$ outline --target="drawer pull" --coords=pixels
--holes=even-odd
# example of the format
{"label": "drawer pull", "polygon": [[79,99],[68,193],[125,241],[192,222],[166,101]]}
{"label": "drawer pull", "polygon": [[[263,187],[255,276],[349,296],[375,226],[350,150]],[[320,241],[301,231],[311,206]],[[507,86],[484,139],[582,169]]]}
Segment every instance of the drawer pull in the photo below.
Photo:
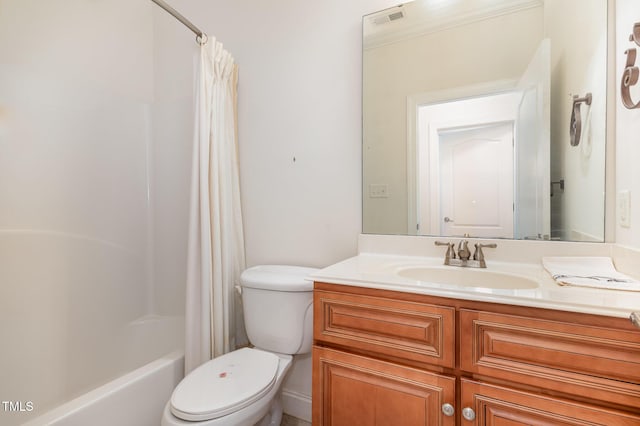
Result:
{"label": "drawer pull", "polygon": [[476,415],[473,409],[469,407],[465,407],[464,409],[463,407],[462,414],[463,418],[469,421],[471,421],[475,420],[476,416]]}
{"label": "drawer pull", "polygon": [[450,417],[454,415],[455,414],[455,410],[453,406],[454,405],[448,404],[450,403],[446,403],[442,405],[442,411],[444,415]]}

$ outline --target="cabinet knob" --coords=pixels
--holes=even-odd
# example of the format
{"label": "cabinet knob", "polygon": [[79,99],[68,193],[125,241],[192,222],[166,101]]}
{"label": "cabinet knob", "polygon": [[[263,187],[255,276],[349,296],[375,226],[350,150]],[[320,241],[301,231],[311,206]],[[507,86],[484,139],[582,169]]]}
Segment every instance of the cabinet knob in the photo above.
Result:
{"label": "cabinet knob", "polygon": [[446,403],[442,405],[442,411],[445,416],[453,416],[455,412],[454,406],[448,403]]}
{"label": "cabinet knob", "polygon": [[473,421],[475,419],[476,415],[473,409],[469,407],[465,407],[464,409],[463,407],[462,414],[463,418],[469,421]]}

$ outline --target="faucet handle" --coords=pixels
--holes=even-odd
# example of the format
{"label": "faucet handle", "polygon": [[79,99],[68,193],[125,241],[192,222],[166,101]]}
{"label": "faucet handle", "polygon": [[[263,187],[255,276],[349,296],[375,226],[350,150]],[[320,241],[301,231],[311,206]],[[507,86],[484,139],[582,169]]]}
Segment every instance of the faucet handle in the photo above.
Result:
{"label": "faucet handle", "polygon": [[439,246],[447,246],[447,250],[445,256],[445,264],[448,265],[449,263],[449,259],[455,259],[456,255],[453,243],[437,241],[435,241],[434,245]]}
{"label": "faucet handle", "polygon": [[498,244],[494,243],[484,244],[480,243],[476,243],[475,246],[475,251],[473,255],[473,259],[479,261],[480,263],[480,267],[485,268],[486,268],[486,265],[482,248],[496,248]]}

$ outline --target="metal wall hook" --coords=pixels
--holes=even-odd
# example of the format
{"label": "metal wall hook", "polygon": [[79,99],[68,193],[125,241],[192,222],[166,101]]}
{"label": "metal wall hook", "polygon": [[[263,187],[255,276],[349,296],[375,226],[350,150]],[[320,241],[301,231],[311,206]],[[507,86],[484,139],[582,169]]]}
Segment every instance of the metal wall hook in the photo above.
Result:
{"label": "metal wall hook", "polygon": [[[622,104],[628,109],[633,109],[640,108],[640,101],[634,103],[631,97],[630,88],[638,83],[640,73],[639,68],[635,65],[637,53],[636,48],[630,48],[625,51],[626,59],[626,64],[621,79],[621,87],[620,85]],[[636,45],[640,46],[640,22],[636,22],[633,27],[632,33],[629,37],[629,42],[635,42]]]}
{"label": "metal wall hook", "polygon": [[560,187],[561,191],[565,192],[564,191],[565,187],[565,183],[564,179],[559,179],[561,180],[557,181],[550,182],[550,196],[553,197],[554,195],[554,186],[557,185]]}
{"label": "metal wall hook", "polygon": [[581,103],[585,103],[590,106],[592,102],[592,93],[587,93],[584,97],[580,97],[576,95],[573,98],[573,102],[571,119],[570,124],[570,142],[571,146],[575,146],[579,145],[581,137],[582,131]]}
{"label": "metal wall hook", "polygon": [[639,47],[640,45],[640,22],[638,22],[634,24],[631,35],[629,37],[629,41],[635,42]]}

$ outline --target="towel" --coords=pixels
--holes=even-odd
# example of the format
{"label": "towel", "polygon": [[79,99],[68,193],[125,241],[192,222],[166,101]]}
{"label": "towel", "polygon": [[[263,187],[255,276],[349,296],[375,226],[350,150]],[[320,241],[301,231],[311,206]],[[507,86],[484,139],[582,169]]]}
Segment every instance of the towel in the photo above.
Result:
{"label": "towel", "polygon": [[605,257],[543,257],[542,262],[544,267],[556,281],[559,285],[578,286],[605,289],[623,290],[630,291],[640,291],[640,281],[634,279],[617,271],[614,266],[611,258]]}

